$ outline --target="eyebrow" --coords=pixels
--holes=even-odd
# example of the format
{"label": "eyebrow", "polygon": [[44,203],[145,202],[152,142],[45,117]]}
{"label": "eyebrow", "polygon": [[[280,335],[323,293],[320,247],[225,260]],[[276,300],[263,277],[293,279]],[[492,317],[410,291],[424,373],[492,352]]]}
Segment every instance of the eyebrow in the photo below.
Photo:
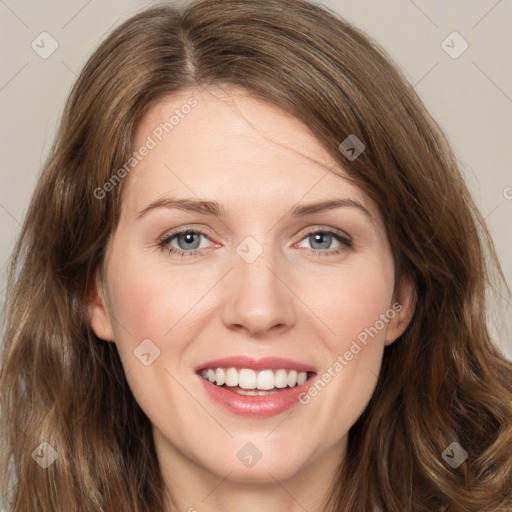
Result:
{"label": "eyebrow", "polygon": [[[210,201],[198,200],[190,198],[162,198],[154,201],[138,213],[135,217],[140,218],[153,210],[161,208],[174,209],[189,211],[206,214],[218,217],[226,217],[226,211],[217,201]],[[351,207],[357,209],[366,215],[373,222],[373,218],[369,211],[360,203],[352,199],[335,199],[300,205],[295,206],[288,215],[301,217],[314,214],[323,211],[346,207]]]}
{"label": "eyebrow", "polygon": [[338,199],[334,200],[328,200],[309,204],[299,205],[292,209],[291,215],[302,216],[310,215],[322,211],[345,207],[351,207],[357,209],[366,215],[369,219],[373,221],[373,218],[368,209],[363,206],[360,202],[350,199]]}
{"label": "eyebrow", "polygon": [[225,216],[226,212],[219,203],[212,201],[207,201],[185,198],[181,199],[173,198],[163,198],[161,199],[157,199],[142,210],[137,214],[137,218],[139,218],[151,211],[159,208],[176,209],[207,214],[219,217]]}

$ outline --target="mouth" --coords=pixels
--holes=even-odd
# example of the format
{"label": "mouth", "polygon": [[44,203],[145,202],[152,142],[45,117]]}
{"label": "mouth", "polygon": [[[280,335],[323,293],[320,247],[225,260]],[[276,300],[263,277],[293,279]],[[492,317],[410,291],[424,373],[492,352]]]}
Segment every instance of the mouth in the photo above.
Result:
{"label": "mouth", "polygon": [[256,418],[265,418],[279,414],[295,406],[299,401],[301,396],[313,383],[317,374],[316,369],[309,365],[287,359],[275,357],[268,357],[257,360],[249,357],[242,356],[220,359],[203,363],[195,369],[198,378],[202,384],[207,397],[214,403],[235,415]]}
{"label": "mouth", "polygon": [[264,369],[259,371],[249,368],[239,368],[231,367],[227,368],[219,367],[214,368],[203,368],[198,372],[203,379],[218,387],[220,387],[232,392],[247,396],[264,396],[282,392],[302,385],[308,380],[314,376],[315,372],[284,368],[276,369]]}

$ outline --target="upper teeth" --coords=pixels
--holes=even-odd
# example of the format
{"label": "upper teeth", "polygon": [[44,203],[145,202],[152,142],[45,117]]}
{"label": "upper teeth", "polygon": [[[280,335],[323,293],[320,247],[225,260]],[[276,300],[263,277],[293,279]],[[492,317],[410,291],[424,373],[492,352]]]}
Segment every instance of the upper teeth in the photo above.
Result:
{"label": "upper teeth", "polygon": [[303,384],[307,379],[307,372],[298,372],[294,370],[281,369],[275,370],[270,369],[259,371],[243,368],[241,369],[233,368],[202,369],[202,377],[219,386],[225,385],[231,387],[238,386],[244,389],[249,389],[270,390],[274,388],[279,388],[292,387]]}

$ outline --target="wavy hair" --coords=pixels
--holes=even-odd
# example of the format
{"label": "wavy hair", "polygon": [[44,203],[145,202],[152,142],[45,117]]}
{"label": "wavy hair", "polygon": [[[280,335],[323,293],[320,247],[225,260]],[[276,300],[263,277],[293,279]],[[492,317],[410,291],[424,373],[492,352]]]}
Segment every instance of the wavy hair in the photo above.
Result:
{"label": "wavy hair", "polygon": [[[118,26],[89,58],[70,94],[53,147],[44,166],[13,253],[8,279],[0,384],[3,493],[12,512],[164,512],[165,491],[152,438],[151,425],[130,392],[114,342],[109,344],[94,336],[86,312],[87,294],[119,218],[124,181],[99,200],[94,193],[131,157],[133,131],[151,105],[191,86],[235,85],[285,110],[306,124],[328,152],[381,208],[399,279],[407,276],[414,281],[418,302],[412,322],[400,339],[386,348],[377,387],[368,406],[349,432],[348,453],[332,483],[332,492],[325,499],[325,510],[353,512],[512,511],[512,366],[492,343],[486,322],[486,285],[504,280],[488,231],[468,192],[446,137],[387,53],[368,36],[326,8],[301,0],[199,0],[179,8],[164,4],[146,8]],[[339,150],[340,142],[354,133],[367,147],[353,162]],[[467,451],[468,459],[455,470],[440,455],[454,441]],[[59,453],[57,461],[44,470],[32,460],[45,441]]]}

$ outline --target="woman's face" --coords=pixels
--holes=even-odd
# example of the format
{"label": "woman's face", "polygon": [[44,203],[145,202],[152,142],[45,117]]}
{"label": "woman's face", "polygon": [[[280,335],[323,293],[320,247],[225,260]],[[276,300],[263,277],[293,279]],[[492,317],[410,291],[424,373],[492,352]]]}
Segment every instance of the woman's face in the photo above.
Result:
{"label": "woman's face", "polygon": [[90,306],[92,327],[99,337],[116,343],[133,395],[153,424],[156,447],[164,474],[201,475],[215,483],[222,477],[238,483],[327,477],[343,457],[349,429],[364,410],[374,390],[384,348],[404,331],[411,314],[408,299],[410,288],[396,289],[392,256],[379,211],[366,194],[352,183],[303,124],[274,106],[251,98],[241,88],[190,89],[153,107],[138,126],[134,140],[137,161],[126,180],[120,222],[107,249],[103,275]]}

